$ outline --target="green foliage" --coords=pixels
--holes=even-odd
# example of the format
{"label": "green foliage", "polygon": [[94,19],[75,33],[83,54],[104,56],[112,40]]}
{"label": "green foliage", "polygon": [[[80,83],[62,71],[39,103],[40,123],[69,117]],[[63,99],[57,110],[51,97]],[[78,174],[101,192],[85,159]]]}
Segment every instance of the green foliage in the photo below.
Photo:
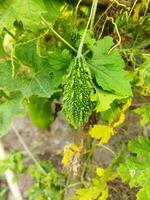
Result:
{"label": "green foliage", "polygon": [[23,108],[21,104],[22,96],[23,95],[19,92],[20,91],[4,93],[1,89],[0,91],[0,137],[7,131],[10,126],[13,119],[18,115],[22,114],[23,112]]}
{"label": "green foliage", "polygon": [[[12,67],[11,62],[7,61],[2,61],[0,64],[0,76],[2,76],[2,79],[0,83],[0,87],[10,91],[20,90],[25,97],[28,96],[37,95],[43,97],[49,97],[56,91],[55,88],[59,86],[62,80],[62,78],[64,71],[62,70],[57,70],[54,72],[53,68],[52,70],[47,59],[39,57],[37,53],[36,47],[36,43],[35,41],[24,44],[21,44],[16,47],[16,55],[19,60],[20,64],[16,64],[15,67],[15,75],[12,79]],[[65,60],[64,60],[68,65],[68,61],[66,58]],[[62,61],[62,69],[65,65]]]}
{"label": "green foliage", "polygon": [[91,92],[93,91],[90,75],[88,70],[86,61],[82,57],[80,58],[76,57],[70,65],[66,79],[66,82],[64,90],[64,98],[63,111],[67,118],[70,124],[71,124],[76,128],[77,128],[85,124],[88,120],[90,116],[92,111],[93,105],[90,99]]}
{"label": "green foliage", "polygon": [[126,158],[124,163],[120,165],[119,169],[118,170],[121,177],[123,181],[129,181],[131,187],[141,186],[142,187],[139,191],[137,195],[137,199],[140,200],[149,200],[150,194],[150,183],[149,185],[150,179],[150,141],[146,138],[143,136],[141,136],[136,139],[129,142],[128,147],[128,149],[130,153],[130,155]]}
{"label": "green foliage", "polygon": [[34,97],[31,97],[29,101],[30,101],[28,105],[28,112],[32,123],[38,127],[39,128],[43,128],[48,127],[53,120],[54,118],[50,102],[47,98],[37,98],[36,96],[32,96]]}
{"label": "green foliage", "polygon": [[101,40],[97,41],[92,50],[93,52],[93,56],[91,60],[89,62],[90,67],[94,77],[96,77],[97,84],[105,90],[115,94],[118,95],[122,96],[127,97],[132,95],[130,83],[129,82],[125,75],[125,72],[123,68],[124,66],[124,62],[119,53],[116,49],[115,49],[110,52],[109,51],[113,45],[114,45],[113,40],[111,37],[107,36],[108,37],[105,37]]}
{"label": "green foliage", "polygon": [[35,0],[37,1],[31,0],[24,0],[23,2],[19,0],[1,0],[0,3],[0,21],[1,27],[0,25],[0,30],[1,32],[4,27],[8,29],[12,28],[14,23],[17,19],[18,22],[22,21],[24,28],[29,30],[36,31],[42,27],[41,15],[43,14],[48,15],[49,12],[50,14],[48,18],[52,23],[59,15],[60,13],[60,8],[62,4],[58,0],[55,2],[52,0],[48,3],[47,1],[43,0]]}
{"label": "green foliage", "polygon": [[3,41],[3,37],[0,33],[0,55],[3,55],[4,54]]}
{"label": "green foliage", "polygon": [[145,54],[141,56],[143,57],[141,58],[143,62],[139,67],[138,69],[137,67],[137,84],[136,84],[137,86],[142,88],[142,91],[143,95],[148,95],[150,92],[150,56],[149,54]]}
{"label": "green foliage", "polygon": [[120,100],[125,98],[122,96],[117,95],[107,92],[101,90],[97,90],[97,92],[96,93],[91,95],[91,100],[93,101],[97,101],[96,112],[102,112],[107,110],[111,108],[111,103],[112,105],[113,101],[118,99]]}
{"label": "green foliage", "polygon": [[7,197],[8,188],[7,187],[5,184],[0,183],[1,184],[0,187],[0,198],[1,200],[5,200]]}
{"label": "green foliage", "polygon": [[51,199],[56,200],[60,199],[61,195],[62,184],[61,181],[61,175],[59,175],[54,167],[50,161],[46,162],[44,162],[44,161],[40,163],[41,167],[43,168],[46,173],[46,175],[44,175],[40,169],[35,165],[30,166],[28,171],[29,173],[33,178],[35,182],[30,188],[29,191],[28,196],[29,200],[40,200]]}
{"label": "green foliage", "polygon": [[[17,45],[15,50],[17,59],[14,63],[15,67],[12,66],[12,62],[8,60],[4,61],[4,60],[0,61],[0,73],[1,79],[0,84],[0,88],[8,93],[8,101],[0,103],[0,119],[1,123],[0,130],[0,134],[4,134],[8,129],[13,118],[17,115],[21,113],[22,109],[21,103],[25,97],[30,97],[28,96],[36,95],[40,97],[49,97],[57,91],[58,91],[57,87],[62,83],[64,72],[65,74],[65,69],[69,64],[71,58],[67,50],[60,54],[59,52],[53,54],[54,58],[51,60],[52,54],[50,54],[48,58],[43,58],[38,55],[36,45],[36,41],[32,41],[27,43],[21,43]],[[15,74],[12,78],[13,70]],[[41,126],[48,126],[48,121],[47,124]],[[52,120],[49,116],[49,122]]]}
{"label": "green foliage", "polygon": [[[62,81],[61,77],[62,79],[63,72],[58,73],[58,69],[56,72],[56,75],[53,69],[51,69],[50,65],[47,59],[48,58],[43,58],[39,56],[37,50],[36,41],[32,41],[27,43],[22,43],[16,46],[16,55],[20,62],[21,60],[21,65],[19,69],[19,73],[18,74],[16,70],[16,81],[20,88],[19,88],[23,93],[26,96],[37,95],[41,97],[49,97],[55,92],[55,88],[57,88],[61,82]],[[62,61],[62,68],[65,65]],[[68,62],[67,58],[64,61]]]}
{"label": "green foliage", "polygon": [[147,124],[150,120],[150,105],[144,105],[144,104],[140,107],[139,107],[133,111],[136,113],[139,115],[140,115],[141,119],[140,120],[141,125],[143,126]]}
{"label": "green foliage", "polygon": [[14,150],[12,153],[7,155],[6,158],[0,161],[0,174],[3,175],[3,174],[7,169],[15,171],[16,173],[20,173],[24,172],[25,168],[24,167],[24,156],[22,152]]}

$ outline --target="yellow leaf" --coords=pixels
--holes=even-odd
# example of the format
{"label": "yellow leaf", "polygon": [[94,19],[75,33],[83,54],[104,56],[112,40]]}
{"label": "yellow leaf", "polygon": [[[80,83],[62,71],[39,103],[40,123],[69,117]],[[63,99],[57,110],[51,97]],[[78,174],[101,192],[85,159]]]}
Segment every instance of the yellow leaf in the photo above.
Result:
{"label": "yellow leaf", "polygon": [[119,120],[113,124],[114,129],[115,128],[122,124],[125,120],[125,115],[122,111],[120,114]]}
{"label": "yellow leaf", "polygon": [[119,120],[112,125],[113,128],[115,128],[122,124],[125,120],[125,116],[124,112],[129,108],[131,104],[131,100],[128,100],[126,104],[124,105],[123,106],[121,111],[120,109],[120,113]]}
{"label": "yellow leaf", "polygon": [[76,144],[71,144],[70,149],[75,152],[81,152],[82,148],[77,146]]}
{"label": "yellow leaf", "polygon": [[108,196],[108,187],[106,187],[102,192],[101,196],[97,199],[99,200],[107,200]]}
{"label": "yellow leaf", "polygon": [[142,3],[138,3],[135,7],[133,17],[133,21],[135,21],[135,22],[139,20],[139,15],[142,5]]}
{"label": "yellow leaf", "polygon": [[102,177],[105,171],[103,168],[98,167],[96,170],[97,175],[101,177],[101,175]]}
{"label": "yellow leaf", "polygon": [[134,9],[133,20],[134,22],[135,20],[135,22],[139,20],[140,16],[140,11],[144,10],[147,6],[147,4],[150,2],[147,0],[142,0],[141,2],[137,3]]}
{"label": "yellow leaf", "polygon": [[109,180],[113,180],[118,177],[118,172],[114,172],[109,176]]}
{"label": "yellow leaf", "polygon": [[63,162],[64,166],[68,166],[70,163],[70,162],[75,154],[78,152],[81,152],[82,151],[82,147],[79,147],[75,144],[71,144],[65,148],[64,151],[64,155],[62,160],[62,164]]}
{"label": "yellow leaf", "polygon": [[96,139],[99,139],[100,140],[100,144],[102,144],[107,143],[111,136],[114,134],[113,127],[105,125],[94,125],[92,129],[91,129],[89,134],[92,135],[90,136]]}
{"label": "yellow leaf", "polygon": [[126,111],[131,105],[131,100],[129,99],[125,105],[124,104],[122,110],[123,112]]}

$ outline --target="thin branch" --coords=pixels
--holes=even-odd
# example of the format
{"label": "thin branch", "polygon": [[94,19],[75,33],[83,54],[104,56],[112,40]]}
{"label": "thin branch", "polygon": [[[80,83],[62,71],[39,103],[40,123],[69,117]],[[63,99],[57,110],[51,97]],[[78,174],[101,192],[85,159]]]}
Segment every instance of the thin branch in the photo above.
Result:
{"label": "thin branch", "polygon": [[108,19],[106,18],[102,27],[102,29],[99,35],[98,39],[99,41],[103,33],[106,23]]}
{"label": "thin branch", "polygon": [[75,14],[76,19],[77,17],[77,13],[80,5],[82,1],[83,0],[79,0],[76,7]]}
{"label": "thin branch", "polygon": [[12,125],[12,128],[18,139],[22,145],[26,152],[29,156],[34,162],[41,172],[45,175],[47,175],[47,172],[43,169],[39,163],[33,155],[32,153],[26,144],[18,131],[14,125]]}
{"label": "thin branch", "polygon": [[131,9],[129,14],[128,19],[128,21],[130,17],[132,13],[132,12],[138,1],[139,0],[135,0],[133,5]]}
{"label": "thin branch", "polygon": [[113,18],[111,17],[109,17],[107,18],[111,20],[113,25],[114,25],[119,39],[117,44],[112,47],[109,51],[108,53],[109,55],[111,51],[121,44],[121,37],[117,26],[116,23],[115,23]]}
{"label": "thin branch", "polygon": [[94,26],[94,28],[95,28],[101,19],[106,13],[107,15],[107,12],[113,5],[115,3],[119,6],[126,7],[126,5],[120,3],[116,0],[113,0],[112,2],[107,8],[99,17],[97,21]]}
{"label": "thin branch", "polygon": [[[124,1],[121,3],[116,0],[112,1],[117,4],[119,6],[125,7],[125,9],[128,4],[128,2]],[[123,5],[123,3],[124,3],[124,4]]]}
{"label": "thin branch", "polygon": [[112,2],[107,8],[99,17],[97,21],[94,26],[94,28],[95,28],[101,19],[106,13],[107,15],[107,11],[112,7],[115,2],[114,0]]}
{"label": "thin branch", "polygon": [[111,149],[105,145],[101,144],[97,144],[96,146],[102,147],[107,150],[112,154],[115,156],[116,156],[116,153]]}

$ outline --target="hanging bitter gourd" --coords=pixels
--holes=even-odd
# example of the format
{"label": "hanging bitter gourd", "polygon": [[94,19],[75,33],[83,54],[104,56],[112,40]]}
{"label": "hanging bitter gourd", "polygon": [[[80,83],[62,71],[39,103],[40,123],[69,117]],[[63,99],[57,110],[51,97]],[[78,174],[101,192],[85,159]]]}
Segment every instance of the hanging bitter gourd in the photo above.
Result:
{"label": "hanging bitter gourd", "polygon": [[88,121],[92,111],[93,105],[93,104],[90,99],[90,96],[93,89],[90,74],[86,64],[86,62],[83,56],[82,56],[75,58],[70,65],[66,79],[66,83],[64,89],[64,94],[63,111],[69,123],[75,127],[73,128],[78,128],[83,125]]}

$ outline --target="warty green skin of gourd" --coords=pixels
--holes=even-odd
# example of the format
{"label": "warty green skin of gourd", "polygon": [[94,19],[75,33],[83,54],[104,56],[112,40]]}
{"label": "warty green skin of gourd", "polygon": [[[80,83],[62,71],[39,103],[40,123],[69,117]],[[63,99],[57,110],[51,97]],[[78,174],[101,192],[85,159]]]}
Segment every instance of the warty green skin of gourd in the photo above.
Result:
{"label": "warty green skin of gourd", "polygon": [[66,83],[64,89],[64,94],[63,111],[68,121],[74,128],[78,128],[87,123],[91,114],[93,106],[93,104],[90,99],[91,91],[92,93],[93,89],[91,82],[91,79],[86,65],[86,61],[81,57],[82,58],[77,58],[70,64],[68,74],[66,78]]}

